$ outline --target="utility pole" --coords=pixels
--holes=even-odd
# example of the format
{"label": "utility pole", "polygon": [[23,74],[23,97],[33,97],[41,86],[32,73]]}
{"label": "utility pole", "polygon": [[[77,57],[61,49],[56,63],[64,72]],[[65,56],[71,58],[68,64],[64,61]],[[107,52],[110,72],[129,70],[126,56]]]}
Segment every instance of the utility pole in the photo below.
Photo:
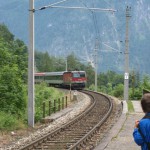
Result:
{"label": "utility pole", "polygon": [[129,49],[128,51],[129,47],[129,41],[128,37],[129,33],[128,35],[129,22],[130,16],[131,18],[130,13],[131,7],[128,7],[127,5],[126,12],[126,32],[125,47],[125,66],[124,81],[124,100],[126,100],[127,101],[129,96],[128,91],[129,93]]}
{"label": "utility pole", "polygon": [[98,54],[99,45],[99,41],[96,37],[95,50],[95,90],[97,93],[97,66],[98,62],[96,61],[98,61],[97,54],[98,56],[97,52]]}
{"label": "utility pole", "polygon": [[66,71],[68,71],[68,67],[67,56],[66,57]]}
{"label": "utility pole", "polygon": [[28,125],[32,127],[34,127],[34,0],[29,0],[29,42],[28,59]]}

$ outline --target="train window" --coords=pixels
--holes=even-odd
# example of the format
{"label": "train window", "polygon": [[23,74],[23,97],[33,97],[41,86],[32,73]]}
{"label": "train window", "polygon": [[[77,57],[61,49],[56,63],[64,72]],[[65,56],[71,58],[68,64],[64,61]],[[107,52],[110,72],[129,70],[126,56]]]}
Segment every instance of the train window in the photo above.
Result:
{"label": "train window", "polygon": [[73,77],[76,78],[85,77],[85,72],[80,72],[76,73],[73,73]]}
{"label": "train window", "polygon": [[39,79],[39,76],[35,76],[35,79]]}
{"label": "train window", "polygon": [[35,76],[35,79],[44,79],[44,76]]}
{"label": "train window", "polygon": [[80,73],[73,73],[73,77],[75,78],[79,78],[80,77]]}
{"label": "train window", "polygon": [[80,77],[85,77],[85,73],[84,72],[80,72]]}
{"label": "train window", "polygon": [[56,76],[58,75],[54,76],[45,76],[45,79],[48,80],[62,80],[62,76]]}
{"label": "train window", "polygon": [[73,77],[76,78],[85,77],[85,73],[83,72],[79,72],[77,73],[73,73]]}

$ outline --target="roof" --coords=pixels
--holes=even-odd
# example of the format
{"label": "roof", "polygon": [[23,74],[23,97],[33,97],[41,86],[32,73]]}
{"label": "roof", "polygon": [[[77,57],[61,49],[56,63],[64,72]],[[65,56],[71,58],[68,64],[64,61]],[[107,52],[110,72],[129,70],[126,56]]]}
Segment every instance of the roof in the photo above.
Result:
{"label": "roof", "polygon": [[36,75],[34,76],[56,76],[54,75],[60,76],[58,75],[63,75],[64,72],[39,72],[34,74]]}
{"label": "roof", "polygon": [[39,72],[35,73],[35,76],[60,76],[64,74],[65,73],[85,73],[85,71],[62,71],[60,72]]}

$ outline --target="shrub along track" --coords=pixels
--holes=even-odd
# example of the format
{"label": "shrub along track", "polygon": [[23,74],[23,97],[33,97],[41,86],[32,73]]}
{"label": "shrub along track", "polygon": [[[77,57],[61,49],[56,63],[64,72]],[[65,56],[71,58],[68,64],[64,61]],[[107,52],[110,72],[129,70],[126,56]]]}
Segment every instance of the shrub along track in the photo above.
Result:
{"label": "shrub along track", "polygon": [[[24,146],[21,150],[30,150],[28,149],[37,150],[41,150],[39,149],[46,150],[63,150],[86,149],[90,149],[94,147],[98,137],[100,139],[102,134],[104,136],[106,132],[103,133],[101,126],[104,124],[108,124],[110,125],[106,119],[111,121],[113,117],[108,117],[110,116],[114,116],[110,113],[113,112],[114,114],[113,105],[113,101],[108,97],[102,94],[93,92],[91,91],[82,91],[90,96],[92,102],[89,108],[76,118],[65,125],[62,126],[58,129],[44,136],[28,145]],[[110,126],[106,127],[110,128]]]}

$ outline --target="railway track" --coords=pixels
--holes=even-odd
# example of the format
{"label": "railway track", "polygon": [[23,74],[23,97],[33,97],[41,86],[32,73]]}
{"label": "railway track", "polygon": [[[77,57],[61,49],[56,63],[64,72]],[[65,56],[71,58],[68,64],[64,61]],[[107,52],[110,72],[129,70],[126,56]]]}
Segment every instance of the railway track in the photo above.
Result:
{"label": "railway track", "polygon": [[104,122],[111,113],[113,106],[112,102],[109,98],[104,95],[97,93],[89,91],[82,91],[87,94],[91,97],[91,104],[89,108],[87,109],[80,115],[73,120],[62,126],[58,129],[54,131],[27,145],[20,149],[21,150],[70,150],[77,150],[82,149],[85,145],[93,136]]}

